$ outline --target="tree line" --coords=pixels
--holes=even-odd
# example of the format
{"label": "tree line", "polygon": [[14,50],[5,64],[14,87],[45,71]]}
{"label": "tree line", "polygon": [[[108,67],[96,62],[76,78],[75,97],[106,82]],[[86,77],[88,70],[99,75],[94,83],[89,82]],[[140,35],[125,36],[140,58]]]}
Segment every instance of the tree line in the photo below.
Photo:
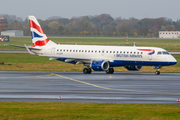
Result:
{"label": "tree line", "polygon": [[[180,31],[180,20],[174,21],[171,20],[173,19],[161,18],[145,18],[140,20],[135,18],[124,19],[120,17],[116,18],[115,19],[108,14],[100,14],[102,15],[88,16],[74,17],[70,19],[66,18],[56,17],[51,17],[45,20],[38,19],[39,22],[45,33],[49,36],[107,36],[122,37],[126,37],[127,35],[130,37],[158,37],[159,33],[159,31]],[[29,22],[27,17],[25,20],[24,20],[14,15],[0,15],[7,19],[8,24],[8,28],[5,29],[8,30],[23,30],[25,36],[30,36]]]}

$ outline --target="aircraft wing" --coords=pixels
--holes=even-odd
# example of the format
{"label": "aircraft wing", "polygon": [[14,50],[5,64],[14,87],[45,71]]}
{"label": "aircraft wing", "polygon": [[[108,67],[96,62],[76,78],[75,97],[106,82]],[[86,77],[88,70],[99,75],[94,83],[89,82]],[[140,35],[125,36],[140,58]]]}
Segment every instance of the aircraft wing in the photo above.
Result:
{"label": "aircraft wing", "polygon": [[107,59],[97,58],[89,58],[79,57],[65,56],[61,56],[57,55],[59,56],[55,55],[40,55],[38,56],[43,56],[51,58],[49,59],[51,60],[55,60],[59,58],[66,58],[65,62],[69,62],[73,61],[85,63],[91,63],[93,61],[102,61],[100,60],[111,61]]}

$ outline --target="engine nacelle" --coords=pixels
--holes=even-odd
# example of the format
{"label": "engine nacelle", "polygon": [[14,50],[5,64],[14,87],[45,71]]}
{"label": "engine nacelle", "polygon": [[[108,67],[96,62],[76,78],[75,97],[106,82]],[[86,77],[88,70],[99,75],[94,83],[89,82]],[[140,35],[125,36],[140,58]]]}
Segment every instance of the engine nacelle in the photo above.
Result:
{"label": "engine nacelle", "polygon": [[105,71],[109,69],[109,62],[107,61],[93,61],[91,65],[91,68],[95,71]]}
{"label": "engine nacelle", "polygon": [[140,65],[128,65],[124,67],[126,68],[126,69],[130,71],[138,71],[142,69],[144,67]]}

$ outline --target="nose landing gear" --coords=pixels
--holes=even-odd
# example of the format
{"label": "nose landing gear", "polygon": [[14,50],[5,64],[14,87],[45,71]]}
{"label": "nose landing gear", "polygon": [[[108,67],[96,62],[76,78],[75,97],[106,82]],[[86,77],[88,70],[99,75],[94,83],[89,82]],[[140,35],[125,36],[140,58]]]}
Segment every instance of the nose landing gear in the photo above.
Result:
{"label": "nose landing gear", "polygon": [[158,71],[159,69],[154,73],[157,75],[161,74],[160,73],[160,71]]}
{"label": "nose landing gear", "polygon": [[160,70],[161,66],[155,66],[156,71],[155,74],[158,75],[160,74],[159,68]]}

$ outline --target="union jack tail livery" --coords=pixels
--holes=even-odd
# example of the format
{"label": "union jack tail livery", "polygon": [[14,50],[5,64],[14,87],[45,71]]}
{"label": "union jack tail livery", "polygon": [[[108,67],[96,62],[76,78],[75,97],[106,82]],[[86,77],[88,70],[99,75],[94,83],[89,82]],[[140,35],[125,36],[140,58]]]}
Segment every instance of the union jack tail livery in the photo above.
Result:
{"label": "union jack tail livery", "polygon": [[36,18],[33,16],[29,16],[29,20],[31,35],[32,37],[33,47],[39,46],[40,47],[47,45],[56,45],[55,43],[48,39],[46,35],[42,29]]}

